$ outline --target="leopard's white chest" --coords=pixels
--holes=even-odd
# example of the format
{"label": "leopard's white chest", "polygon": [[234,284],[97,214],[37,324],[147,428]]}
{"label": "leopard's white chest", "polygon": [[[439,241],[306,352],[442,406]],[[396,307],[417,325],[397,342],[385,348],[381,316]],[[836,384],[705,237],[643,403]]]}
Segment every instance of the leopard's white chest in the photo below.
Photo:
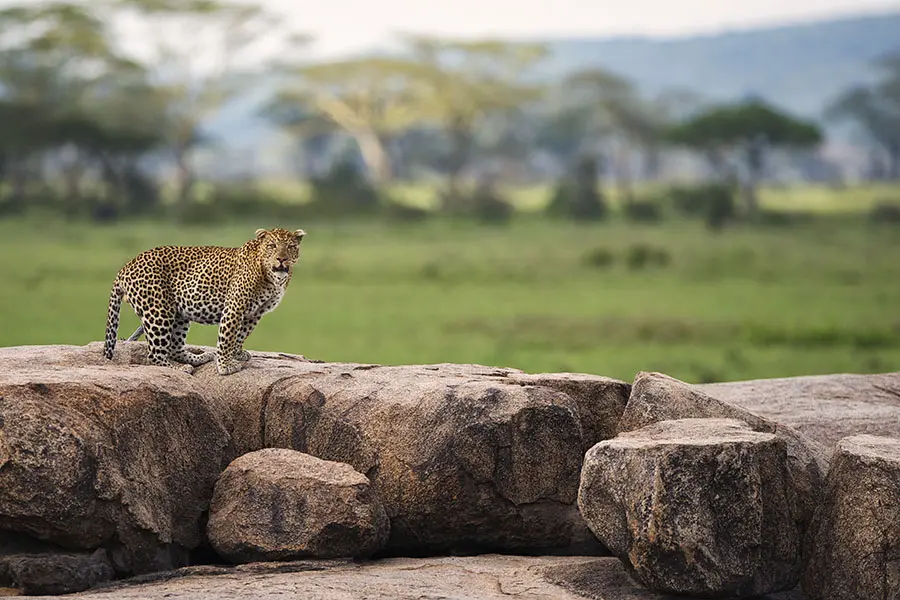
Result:
{"label": "leopard's white chest", "polygon": [[253,317],[260,317],[273,310],[279,305],[285,294],[285,286],[270,284],[264,288],[263,292],[259,297],[254,300],[248,308],[248,316]]}

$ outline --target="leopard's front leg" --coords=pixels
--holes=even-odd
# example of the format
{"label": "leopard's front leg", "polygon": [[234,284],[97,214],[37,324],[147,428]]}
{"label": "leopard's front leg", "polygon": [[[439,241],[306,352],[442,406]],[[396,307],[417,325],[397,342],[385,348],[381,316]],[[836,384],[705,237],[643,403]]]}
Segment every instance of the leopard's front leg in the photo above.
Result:
{"label": "leopard's front leg", "polygon": [[251,357],[248,351],[243,349],[243,344],[247,338],[252,332],[260,319],[260,315],[255,315],[251,316],[248,316],[243,319],[242,325],[238,333],[238,339],[236,345],[237,349],[235,357],[238,361],[244,362],[249,361]]}
{"label": "leopard's front leg", "polygon": [[216,365],[219,375],[229,375],[241,370],[242,366],[237,359],[243,340],[241,336],[241,331],[247,309],[246,300],[242,300],[235,295],[229,294],[219,326],[216,355]]}

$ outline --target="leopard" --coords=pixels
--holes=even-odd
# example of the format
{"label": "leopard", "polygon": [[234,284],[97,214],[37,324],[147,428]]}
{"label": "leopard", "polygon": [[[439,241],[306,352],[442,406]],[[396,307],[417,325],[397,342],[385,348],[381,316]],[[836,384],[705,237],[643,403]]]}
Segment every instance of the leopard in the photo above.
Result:
{"label": "leopard", "polygon": [[[103,354],[108,360],[114,357],[122,302],[127,300],[140,320],[140,328],[128,339],[135,339],[143,334],[147,339],[149,364],[156,366],[170,367],[190,373],[197,367],[215,360],[217,373],[228,376],[241,370],[252,357],[242,346],[264,315],[274,310],[282,301],[300,257],[300,244],[306,234],[303,229],[259,228],[253,237],[239,247],[205,246],[159,246],[138,254],[121,268],[115,278],[110,292]],[[186,349],[185,344],[191,323],[218,325],[216,350],[197,354]]]}

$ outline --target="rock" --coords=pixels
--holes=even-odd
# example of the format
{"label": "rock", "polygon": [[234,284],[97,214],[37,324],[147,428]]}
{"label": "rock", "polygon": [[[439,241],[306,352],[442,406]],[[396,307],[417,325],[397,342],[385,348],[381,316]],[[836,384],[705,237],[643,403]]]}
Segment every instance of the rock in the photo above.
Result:
{"label": "rock", "polygon": [[[255,352],[243,370],[229,377],[218,376],[213,365],[204,365],[190,375],[147,365],[145,342],[120,342],[113,362],[103,359],[101,342],[83,346],[36,346],[0,349],[0,415],[8,416],[0,429],[0,462],[6,460],[6,444],[14,444],[13,467],[0,469],[0,528],[14,529],[79,550],[106,547],[117,570],[141,572],[183,565],[202,539],[202,517],[221,469],[237,456],[269,447],[282,447],[350,465],[369,478],[392,523],[387,554],[475,553],[488,551],[604,553],[574,506],[584,449],[614,432],[630,388],[625,382],[579,374],[536,374],[472,365],[383,366],[315,362],[287,354]],[[31,504],[28,490],[36,490],[39,500]],[[51,422],[51,436],[42,430]]]}
{"label": "rock", "polygon": [[685,419],[660,422],[594,445],[586,455],[577,502],[589,527],[640,583],[655,591],[702,596],[750,596],[790,590],[798,583],[801,570],[802,531],[792,496],[795,492],[788,473],[786,442],[773,434],[753,431],[746,423],[735,419]]}
{"label": "rock", "polygon": [[204,398],[203,391],[190,376],[171,369],[104,364],[102,357],[75,347],[0,348],[0,528],[19,532],[75,550],[108,549],[115,568],[130,574],[187,565],[188,551],[202,542],[201,517],[206,510],[215,480],[223,467],[228,436],[217,405]]}
{"label": "rock", "polygon": [[[43,542],[15,532],[0,531],[0,596],[14,594],[60,594],[82,591],[113,578],[114,572],[105,550],[100,549],[94,552],[72,552],[51,543]],[[3,593],[4,589],[11,591]]]}
{"label": "rock", "polygon": [[289,449],[266,449],[243,455],[229,465],[216,483],[207,529],[212,546],[220,556],[234,563],[290,560],[308,558],[368,557],[385,546],[389,532],[389,523],[383,507],[373,492],[367,478],[346,464],[326,461]]}
{"label": "rock", "polygon": [[[209,364],[196,369],[192,378],[222,410],[232,439],[228,458],[270,447],[289,448],[327,460],[348,463],[369,478],[391,521],[391,535],[385,552],[392,554],[478,553],[487,551],[526,552],[606,553],[581,518],[575,505],[579,473],[585,449],[614,434],[631,386],[609,378],[580,374],[529,374],[513,369],[454,364],[390,366],[312,362],[294,355],[255,352],[244,370],[223,379]],[[144,343],[120,343],[123,362],[146,362]],[[100,344],[85,347],[99,354]]]}
{"label": "rock", "polygon": [[[576,402],[568,395],[545,386],[512,384],[503,377],[478,376],[477,368],[443,365],[433,372],[426,367],[388,367],[334,374],[314,381],[308,406],[323,403],[314,418],[307,419],[303,436],[294,435],[290,446],[325,459],[346,462],[370,478],[392,521],[388,550],[393,554],[471,553],[489,551],[543,551],[592,541],[574,505],[585,440]],[[266,424],[292,419],[296,409],[281,416],[268,412]]]}
{"label": "rock", "polygon": [[105,550],[99,549],[91,553],[55,553],[17,554],[0,556],[0,587],[12,587],[26,595],[52,595],[65,594],[83,591],[112,579],[115,573]]}
{"label": "rock", "polygon": [[[235,437],[246,441],[245,453],[264,447],[290,448],[326,460],[346,463],[369,478],[392,523],[386,553],[411,555],[500,551],[605,553],[585,524],[574,506],[583,451],[591,437],[612,434],[630,387],[623,382],[585,375],[529,375],[515,370],[466,365],[385,366],[341,364],[317,364],[271,354],[255,353],[249,367],[224,379],[205,366],[198,368],[194,376],[223,398],[232,398]],[[567,386],[576,397],[559,390]],[[253,394],[242,392],[249,389],[264,390]]]}
{"label": "rock", "polygon": [[574,373],[532,374],[513,372],[506,377],[521,385],[533,385],[551,388],[565,393],[573,399],[583,429],[584,445],[584,453],[597,442],[615,437],[619,419],[623,413],[631,390],[630,384],[610,378]]}
{"label": "rock", "polygon": [[842,439],[836,446],[827,480],[825,499],[813,522],[809,538],[811,547],[810,558],[803,577],[803,590],[811,600],[856,600],[900,598],[900,439],[862,435]]}
{"label": "rock", "polygon": [[[168,572],[145,575],[112,583],[77,596],[82,600],[174,600],[219,600],[247,598],[251,589],[253,600],[279,600],[286,597],[308,600],[346,600],[364,597],[368,600],[421,600],[425,599],[482,600],[653,600],[684,600],[678,597],[654,593],[640,586],[629,577],[617,559],[608,557],[481,555],[466,557],[393,558],[372,561],[311,560],[275,563],[256,563],[224,567],[214,566],[188,567]],[[761,597],[755,600],[805,600],[799,593],[787,592]]]}
{"label": "rock", "polygon": [[870,375],[840,374],[759,380],[698,385],[697,388],[721,400],[735,404],[760,415],[795,428],[803,434],[830,449],[842,438],[859,434],[900,437],[900,372]]}
{"label": "rock", "polygon": [[820,499],[828,466],[827,461],[827,451],[819,444],[786,425],[772,421],[711,396],[697,387],[660,373],[641,372],[636,375],[628,402],[618,426],[620,432],[632,431],[659,421],[689,418],[733,418],[745,422],[755,431],[775,434],[786,443],[790,473],[796,492],[794,498],[799,504],[796,513],[804,527],[809,523]]}

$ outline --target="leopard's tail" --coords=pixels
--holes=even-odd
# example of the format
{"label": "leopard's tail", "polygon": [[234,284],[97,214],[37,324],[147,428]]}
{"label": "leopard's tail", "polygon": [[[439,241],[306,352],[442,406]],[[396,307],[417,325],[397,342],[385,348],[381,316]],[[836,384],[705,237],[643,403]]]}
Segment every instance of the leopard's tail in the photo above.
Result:
{"label": "leopard's tail", "polygon": [[123,300],[124,292],[117,277],[112,287],[109,298],[104,349],[104,356],[108,359],[112,359],[117,340],[117,335],[121,305]]}

